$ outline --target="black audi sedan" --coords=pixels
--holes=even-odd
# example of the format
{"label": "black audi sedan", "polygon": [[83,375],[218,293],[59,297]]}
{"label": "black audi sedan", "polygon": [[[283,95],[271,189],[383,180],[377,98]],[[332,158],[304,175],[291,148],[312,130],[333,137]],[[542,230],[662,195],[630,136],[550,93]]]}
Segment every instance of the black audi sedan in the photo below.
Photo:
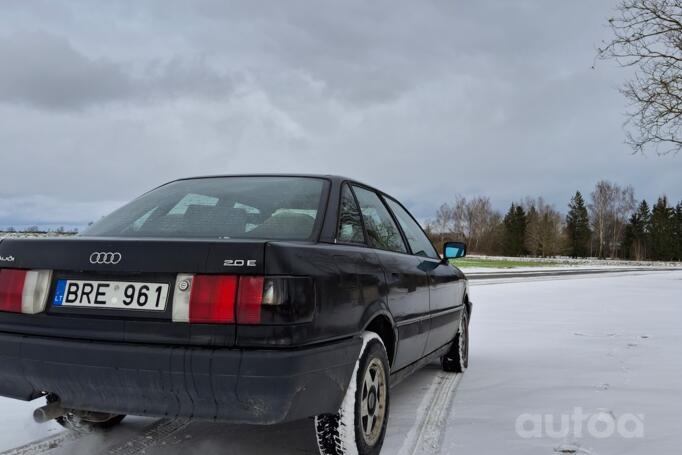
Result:
{"label": "black audi sedan", "polygon": [[75,238],[7,239],[0,241],[0,395],[26,401],[46,396],[48,404],[35,411],[36,421],[55,420],[75,430],[114,426],[127,414],[202,419],[234,423],[271,424],[312,417],[321,454],[377,454],[381,449],[389,416],[390,386],[430,361],[440,360],[445,371],[464,372],[468,362],[468,326],[471,308],[466,277],[448,261],[466,254],[463,243],[446,243],[442,258],[413,217],[396,199],[367,185],[338,176],[246,175],[179,179],[156,188],[105,217]]}

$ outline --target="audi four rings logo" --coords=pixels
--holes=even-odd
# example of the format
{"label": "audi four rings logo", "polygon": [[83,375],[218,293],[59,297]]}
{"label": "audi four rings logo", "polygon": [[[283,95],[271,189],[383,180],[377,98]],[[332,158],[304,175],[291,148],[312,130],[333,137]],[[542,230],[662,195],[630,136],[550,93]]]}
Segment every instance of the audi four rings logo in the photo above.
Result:
{"label": "audi four rings logo", "polygon": [[121,253],[117,252],[94,252],[89,256],[90,263],[95,264],[106,264],[113,265],[117,264],[121,261],[122,257]]}

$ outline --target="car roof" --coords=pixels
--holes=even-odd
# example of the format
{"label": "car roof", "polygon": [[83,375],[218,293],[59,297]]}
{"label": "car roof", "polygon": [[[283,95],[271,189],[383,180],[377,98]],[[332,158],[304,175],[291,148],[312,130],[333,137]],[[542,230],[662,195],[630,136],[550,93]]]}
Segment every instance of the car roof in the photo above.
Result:
{"label": "car roof", "polygon": [[366,184],[355,179],[339,175],[331,174],[321,174],[299,173],[249,173],[247,174],[225,174],[209,175],[186,177],[177,179],[166,183],[171,183],[175,181],[192,180],[196,179],[217,178],[242,177],[283,177],[306,178],[321,178],[329,180],[335,183],[339,184],[345,181],[351,181],[371,188],[375,188],[371,185]]}

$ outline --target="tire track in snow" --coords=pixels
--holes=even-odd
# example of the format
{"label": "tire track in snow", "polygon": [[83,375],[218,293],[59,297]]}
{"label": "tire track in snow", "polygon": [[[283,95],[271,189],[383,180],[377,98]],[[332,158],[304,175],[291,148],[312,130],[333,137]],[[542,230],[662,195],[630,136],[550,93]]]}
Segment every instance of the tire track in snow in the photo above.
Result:
{"label": "tire track in snow", "polygon": [[440,448],[444,434],[445,425],[455,391],[463,375],[441,372],[435,376],[429,389],[422,400],[417,411],[417,421],[408,434],[404,443],[398,454],[405,455],[434,454],[440,452]]}
{"label": "tire track in snow", "polygon": [[115,446],[107,448],[100,453],[110,455],[135,455],[144,453],[152,447],[162,444],[179,431],[185,428],[191,423],[190,419],[180,418],[174,419],[162,419],[157,421],[145,429],[142,433]]}
{"label": "tire track in snow", "polygon": [[[144,453],[150,448],[163,443],[177,432],[187,427],[190,423],[190,419],[160,419],[143,429],[138,436],[126,439],[97,452],[103,455],[136,455]],[[36,455],[49,453],[62,448],[67,444],[82,440],[87,445],[87,440],[100,436],[107,435],[106,433],[70,431],[66,430],[56,435],[47,437],[0,453],[0,455]],[[76,445],[73,450],[79,449]],[[115,439],[116,435],[110,435]]]}
{"label": "tire track in snow", "polygon": [[88,435],[88,433],[82,432],[81,433],[68,431],[64,431],[56,435],[47,437],[27,444],[19,447],[0,452],[0,455],[33,455],[47,452],[61,447],[66,443],[75,441]]}

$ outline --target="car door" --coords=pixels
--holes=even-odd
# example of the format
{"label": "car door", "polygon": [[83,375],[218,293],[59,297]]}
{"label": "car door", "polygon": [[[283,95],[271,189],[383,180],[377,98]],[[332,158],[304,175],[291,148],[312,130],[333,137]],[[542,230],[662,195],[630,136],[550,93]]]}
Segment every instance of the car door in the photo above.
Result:
{"label": "car door", "polygon": [[450,265],[441,264],[431,270],[429,274],[430,290],[430,328],[426,351],[432,352],[453,341],[454,337],[457,332],[464,307],[463,295],[465,289],[463,275]]}
{"label": "car door", "polygon": [[435,248],[417,222],[402,205],[390,197],[385,197],[387,204],[402,229],[411,251],[419,260],[421,269],[427,271],[429,282],[429,333],[425,350],[425,354],[430,353],[447,344],[453,340],[456,333],[463,308],[463,297],[464,287],[463,276],[454,267],[442,262]]}
{"label": "car door", "polygon": [[398,336],[397,351],[392,370],[396,371],[420,359],[424,354],[428,336],[429,322],[428,317],[429,303],[428,274],[420,268],[420,259],[410,254],[407,246],[395,221],[379,195],[375,191],[359,186],[352,186],[359,204],[369,245],[374,248],[384,269],[386,277],[386,289],[389,308],[397,325]]}

